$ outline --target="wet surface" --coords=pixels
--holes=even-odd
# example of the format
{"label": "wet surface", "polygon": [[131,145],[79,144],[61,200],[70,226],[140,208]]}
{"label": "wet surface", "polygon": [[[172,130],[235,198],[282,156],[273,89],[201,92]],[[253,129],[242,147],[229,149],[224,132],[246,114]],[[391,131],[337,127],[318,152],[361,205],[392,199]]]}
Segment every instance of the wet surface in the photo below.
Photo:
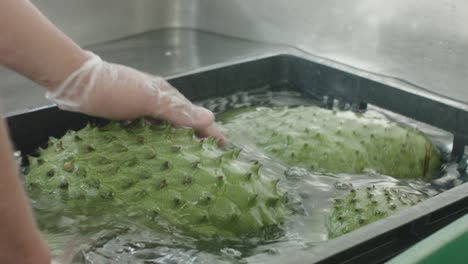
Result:
{"label": "wet surface", "polygon": [[[241,158],[259,160],[263,165],[261,172],[269,177],[280,179],[280,187],[287,192],[294,214],[289,218],[284,227],[284,236],[270,241],[258,241],[252,240],[234,243],[218,241],[201,241],[185,236],[176,230],[169,228],[162,223],[160,228],[140,226],[126,219],[113,219],[103,226],[82,226],[83,219],[89,216],[63,215],[51,214],[41,209],[46,207],[45,201],[32,201],[41,228],[52,249],[55,256],[72,255],[75,263],[283,263],[291,256],[306,252],[311,248],[324,243],[328,240],[326,225],[333,199],[349,192],[350,189],[369,186],[398,187],[406,191],[430,197],[465,182],[465,178],[461,177],[456,169],[457,164],[450,160],[452,136],[448,133],[369,105],[367,111],[376,111],[384,114],[403,125],[416,127],[425,133],[440,149],[445,162],[440,173],[431,181],[397,179],[375,173],[356,175],[315,173],[299,167],[288,167],[277,160],[265,154],[253,144],[240,135],[227,131],[231,144],[242,149]],[[323,106],[326,99],[315,100],[304,97],[301,93],[289,90],[284,86],[280,85],[273,87],[264,87],[247,92],[240,92],[221,98],[210,99],[199,103],[218,114],[236,108],[250,106],[283,106],[316,105]],[[336,102],[331,105],[339,110],[357,109],[359,107],[343,102]]]}

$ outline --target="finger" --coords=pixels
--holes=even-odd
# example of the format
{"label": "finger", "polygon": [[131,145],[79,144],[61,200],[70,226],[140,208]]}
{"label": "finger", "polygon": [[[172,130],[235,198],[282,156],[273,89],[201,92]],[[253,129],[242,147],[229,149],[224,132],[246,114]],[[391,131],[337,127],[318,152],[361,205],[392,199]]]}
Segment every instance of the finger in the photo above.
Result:
{"label": "finger", "polygon": [[210,111],[202,107],[193,105],[189,105],[187,106],[179,107],[178,109],[174,108],[167,112],[160,115],[159,118],[163,119],[168,121],[177,127],[190,127],[196,130],[201,130],[212,125],[214,121],[214,114]]}
{"label": "finger", "polygon": [[212,137],[218,140],[218,144],[221,146],[224,146],[227,142],[227,140],[225,136],[222,132],[220,132],[218,128],[214,124],[210,126],[202,129],[197,130],[197,135],[201,137]]}
{"label": "finger", "polygon": [[212,126],[214,122],[215,118],[213,113],[207,109],[200,106],[194,105],[192,107],[192,121],[191,119],[192,124],[191,126],[196,129],[200,129]]}

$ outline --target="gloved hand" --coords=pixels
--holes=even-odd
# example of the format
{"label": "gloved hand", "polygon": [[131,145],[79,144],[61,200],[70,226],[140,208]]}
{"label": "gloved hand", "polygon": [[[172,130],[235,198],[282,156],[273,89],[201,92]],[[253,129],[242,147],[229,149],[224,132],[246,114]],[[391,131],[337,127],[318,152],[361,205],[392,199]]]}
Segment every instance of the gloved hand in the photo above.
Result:
{"label": "gloved hand", "polygon": [[179,92],[161,77],[150,75],[122,65],[105,62],[98,56],[90,52],[86,52],[89,58],[81,67],[71,74],[57,87],[55,87],[45,95],[48,99],[52,100],[62,109],[110,119],[129,120],[144,116],[166,120],[176,126],[194,128],[197,132],[201,137],[212,136],[224,143],[225,138],[214,125],[214,116],[212,112],[202,107],[194,105]]}

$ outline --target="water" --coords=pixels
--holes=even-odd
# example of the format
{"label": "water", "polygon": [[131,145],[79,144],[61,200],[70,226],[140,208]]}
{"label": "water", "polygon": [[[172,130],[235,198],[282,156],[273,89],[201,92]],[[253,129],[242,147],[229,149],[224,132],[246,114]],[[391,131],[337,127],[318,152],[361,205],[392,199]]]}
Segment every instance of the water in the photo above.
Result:
{"label": "water", "polygon": [[[466,181],[458,175],[455,162],[450,161],[450,153],[452,136],[448,133],[394,114],[375,107],[369,106],[367,111],[378,111],[404,125],[416,127],[424,132],[441,150],[446,161],[444,167],[439,176],[431,182],[412,180],[398,180],[388,176],[371,173],[367,175],[331,174],[318,174],[296,167],[289,168],[279,161],[262,154],[256,146],[241,136],[231,132],[230,142],[243,149],[240,157],[259,160],[264,165],[261,172],[270,177],[281,179],[280,187],[288,192],[295,213],[285,225],[285,235],[272,241],[235,243],[198,241],[163,225],[159,228],[140,226],[127,219],[114,219],[105,225],[84,227],[82,223],[86,221],[87,216],[49,214],[46,209],[47,205],[40,201],[32,201],[39,223],[56,259],[68,263],[158,263],[162,264],[185,263],[278,263],[292,262],[293,257],[307,257],[309,249],[327,242],[326,219],[329,213],[332,199],[348,192],[350,188],[373,185],[380,186],[397,186],[410,192],[419,193],[429,197]],[[248,92],[240,92],[227,97],[210,99],[199,103],[218,114],[231,109],[248,106],[274,106],[325,105],[346,110],[358,108],[354,105],[334,100],[330,105],[329,98],[306,98],[300,93],[288,90],[283,87],[264,87]]]}

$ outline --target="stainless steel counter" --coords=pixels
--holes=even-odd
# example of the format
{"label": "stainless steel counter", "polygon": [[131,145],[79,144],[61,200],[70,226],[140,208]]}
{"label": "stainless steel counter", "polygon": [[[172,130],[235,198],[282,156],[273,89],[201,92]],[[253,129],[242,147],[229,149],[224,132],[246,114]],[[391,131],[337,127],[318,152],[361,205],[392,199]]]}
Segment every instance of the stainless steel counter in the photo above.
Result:
{"label": "stainless steel counter", "polygon": [[[119,40],[87,47],[108,61],[124,64],[154,74],[168,76],[215,64],[273,52],[288,51],[286,47],[265,44],[237,39],[188,29],[166,29],[144,33]],[[4,114],[48,105],[52,104],[44,98],[45,90],[32,82],[4,68],[0,68],[0,92],[2,109]]]}
{"label": "stainless steel counter", "polygon": [[[225,63],[255,56],[262,56],[273,53],[287,53],[304,57],[358,74],[363,74],[369,77],[373,76],[379,81],[389,82],[393,85],[404,86],[409,85],[405,81],[372,74],[340,63],[312,56],[298,49],[284,45],[252,41],[195,30],[178,28],[179,29],[162,29],[139,34],[121,39],[86,47],[109,61],[127,65],[149,73],[161,75],[166,77],[221,63]],[[0,68],[0,109],[3,114],[9,114],[20,111],[51,105],[52,103],[44,98],[45,90],[32,82],[4,68]],[[463,78],[455,78],[449,90],[436,89],[432,87],[423,87],[421,92],[426,94],[435,93],[447,98],[464,103],[468,102],[468,98],[463,85],[454,85],[461,82]],[[438,79],[438,75],[434,73],[433,80]],[[446,85],[451,82],[447,81]]]}

